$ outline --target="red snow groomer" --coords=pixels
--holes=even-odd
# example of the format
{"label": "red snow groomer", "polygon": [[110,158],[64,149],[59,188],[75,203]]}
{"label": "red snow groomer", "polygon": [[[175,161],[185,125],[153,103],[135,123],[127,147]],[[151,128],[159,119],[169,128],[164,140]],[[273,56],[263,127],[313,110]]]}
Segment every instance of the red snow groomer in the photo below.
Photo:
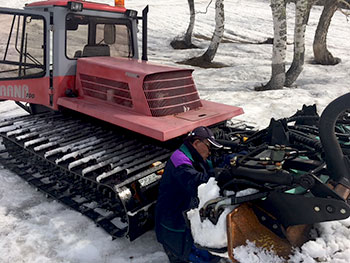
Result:
{"label": "red snow groomer", "polygon": [[[180,145],[184,136],[195,127],[202,125],[211,127],[226,146],[225,151],[231,152],[245,148],[247,158],[256,153],[254,149],[259,143],[248,144],[244,139],[237,144],[237,134],[245,134],[250,131],[237,129],[227,125],[225,121],[244,112],[241,108],[200,99],[192,77],[192,70],[158,65],[147,62],[147,18],[148,8],[144,8],[141,18],[136,11],[127,9],[119,1],[113,6],[85,1],[51,0],[27,4],[24,9],[0,8],[1,33],[0,50],[0,100],[13,100],[30,114],[0,121],[0,132],[5,148],[1,150],[1,162],[35,187],[88,217],[114,237],[128,236],[132,241],[153,226],[153,210],[157,195],[157,188],[164,166],[172,151]],[[310,184],[320,190],[294,193],[301,199],[307,196],[315,201],[315,205],[304,208],[316,211],[317,201],[331,200],[336,203],[329,204],[336,210],[326,215],[321,204],[318,222],[349,217],[349,209],[343,195],[339,195],[316,176]],[[249,198],[243,202],[248,209],[243,216],[249,218],[266,213],[274,218],[274,224],[259,222],[254,226],[273,230],[275,225],[285,227],[283,219]],[[294,180],[287,188],[271,186],[258,199],[263,202],[287,189],[300,185],[305,186],[303,180]],[[314,166],[306,166],[305,162],[289,162],[288,168],[283,167],[284,154],[280,162],[279,171],[300,170]],[[229,219],[229,251],[238,244],[234,234],[238,226]],[[254,182],[248,186],[271,184],[266,174],[261,174],[260,180],[249,178]],[[140,60],[137,33],[140,20],[142,23],[142,60]],[[326,173],[335,182],[343,185],[339,177],[333,177],[333,172],[323,167],[318,170]],[[312,224],[304,217],[289,224],[296,225]],[[247,228],[240,237],[253,237],[254,228]],[[280,229],[279,240],[291,244],[284,235],[284,228]],[[318,165],[324,160],[322,145],[315,152],[320,153]],[[208,206],[202,217],[216,218],[209,212],[212,206]],[[279,211],[281,204],[270,202],[268,207]],[[276,231],[271,231],[270,237],[275,239]],[[236,177],[235,171],[229,176]],[[298,236],[306,233],[301,230]]]}
{"label": "red snow groomer", "polygon": [[[7,148],[16,160],[32,159],[33,166],[39,166],[39,160],[52,164],[46,176],[35,177],[31,167],[24,177],[35,186],[91,218],[114,237],[129,235],[129,239],[134,239],[150,227],[160,174],[172,150],[181,143],[179,139],[198,126],[221,126],[226,120],[243,113],[241,108],[221,104],[200,99],[190,70],[158,65],[147,62],[147,7],[143,11],[143,16],[139,17],[136,11],[127,9],[118,3],[114,6],[84,1],[50,0],[27,4],[23,10],[0,8],[1,29],[0,64],[0,99],[14,101],[32,115],[17,118],[1,123],[4,144],[14,144]],[[139,60],[139,50],[137,34],[140,19],[142,22],[142,60]],[[30,157],[20,157],[19,152],[28,153]],[[82,200],[75,201],[76,196],[81,196]]]}

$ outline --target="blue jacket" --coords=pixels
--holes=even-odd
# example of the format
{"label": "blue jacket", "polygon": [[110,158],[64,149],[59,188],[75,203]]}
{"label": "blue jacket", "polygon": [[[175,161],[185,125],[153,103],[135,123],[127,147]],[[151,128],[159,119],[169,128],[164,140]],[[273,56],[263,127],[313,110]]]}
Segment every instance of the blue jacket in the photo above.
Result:
{"label": "blue jacket", "polygon": [[197,189],[200,184],[207,182],[210,176],[211,163],[204,161],[191,144],[185,142],[180,148],[173,153],[165,168],[165,171],[160,182],[158,198],[156,208],[156,232],[158,241],[164,245],[169,250],[177,256],[182,258],[187,259],[191,249],[193,242],[190,230],[187,226],[184,217],[183,212],[188,210],[198,205],[197,196]]}

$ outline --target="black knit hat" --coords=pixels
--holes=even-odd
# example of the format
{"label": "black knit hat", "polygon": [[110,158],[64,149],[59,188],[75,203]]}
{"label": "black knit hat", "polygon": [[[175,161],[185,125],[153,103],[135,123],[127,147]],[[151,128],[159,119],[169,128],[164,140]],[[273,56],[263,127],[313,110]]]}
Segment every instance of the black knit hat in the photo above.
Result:
{"label": "black knit hat", "polygon": [[210,144],[217,148],[220,148],[224,146],[222,145],[216,141],[213,133],[210,129],[204,126],[200,126],[196,128],[191,132],[190,131],[189,136],[197,137],[201,139],[207,139]]}

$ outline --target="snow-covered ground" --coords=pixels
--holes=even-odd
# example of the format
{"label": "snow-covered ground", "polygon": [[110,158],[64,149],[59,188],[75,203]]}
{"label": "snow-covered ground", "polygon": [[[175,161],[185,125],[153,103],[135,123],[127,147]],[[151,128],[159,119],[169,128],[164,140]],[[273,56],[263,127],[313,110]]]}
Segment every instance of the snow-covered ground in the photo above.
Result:
{"label": "snow-covered ground", "polygon": [[[272,46],[254,44],[272,36],[272,18],[268,0],[225,0],[226,32],[224,37],[232,41],[220,45],[215,61],[225,63],[227,67],[219,69],[205,69],[195,68],[194,75],[201,98],[243,107],[245,114],[237,119],[251,121],[262,127],[267,125],[271,117],[278,118],[291,115],[304,104],[316,104],[320,112],[333,99],[350,91],[349,79],[350,65],[350,25],[341,13],[337,12],[333,18],[328,37],[328,45],[331,52],[342,59],[342,63],[335,66],[322,66],[311,64],[313,38],[322,7],[313,7],[306,35],[306,65],[294,88],[258,93],[252,90],[270,79]],[[86,263],[90,262],[117,263],[130,262],[134,263],[159,262],[168,262],[163,250],[157,242],[153,230],[131,243],[123,239],[112,241],[110,237],[85,217],[68,209],[62,205],[44,197],[7,170],[0,169],[0,262],[19,262],[32,263],[57,262]],[[210,39],[214,25],[214,4],[210,6],[207,14],[197,14],[194,43],[204,49],[175,51],[169,45],[172,38],[186,31],[189,14],[186,0],[159,0],[155,1],[137,0],[126,0],[126,7],[140,11],[145,5],[150,4],[149,23],[149,60],[159,63],[182,66],[175,63],[191,56],[200,55],[209,43],[203,36]],[[289,262],[350,262],[350,219],[340,222],[321,223],[317,226],[320,236],[314,241],[310,241],[292,255]],[[242,262],[283,262],[278,257],[249,245],[235,249],[236,258]],[[1,118],[21,114],[22,111],[10,102],[0,102]],[[289,4],[287,13],[289,38],[287,42],[293,42],[294,4]],[[34,0],[0,0],[0,6],[21,8],[23,4]],[[195,0],[197,11],[204,11],[209,0]],[[289,44],[287,59],[291,62],[293,46]],[[113,6],[114,0],[96,0]]]}

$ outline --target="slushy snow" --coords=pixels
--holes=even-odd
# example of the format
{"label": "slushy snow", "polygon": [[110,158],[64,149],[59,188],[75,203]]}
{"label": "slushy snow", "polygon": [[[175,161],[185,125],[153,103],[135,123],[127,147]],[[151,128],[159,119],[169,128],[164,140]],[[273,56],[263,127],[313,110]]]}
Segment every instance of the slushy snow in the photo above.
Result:
{"label": "slushy snow", "polygon": [[[312,64],[312,43],[317,24],[322,10],[320,6],[313,7],[306,31],[306,53],[304,70],[292,88],[257,93],[252,88],[268,82],[271,72],[272,45],[264,45],[256,44],[273,36],[272,18],[269,0],[226,0],[225,5],[225,42],[220,44],[215,60],[228,66],[218,69],[195,68],[193,75],[201,98],[213,101],[243,107],[245,114],[235,119],[253,123],[260,128],[267,126],[271,117],[280,118],[292,115],[305,104],[309,105],[316,104],[320,113],[334,99],[350,91],[349,84],[350,60],[350,25],[344,15],[337,11],[333,17],[327,38],[328,47],[332,54],[343,59],[340,64],[333,66],[324,66]],[[91,262],[114,263],[162,263],[169,262],[161,246],[157,242],[153,231],[148,232],[133,242],[123,239],[112,240],[105,232],[95,226],[92,221],[37,192],[14,174],[4,169],[0,169],[0,262],[31,263],[87,263]],[[185,32],[189,18],[189,12],[186,0],[159,0],[155,1],[137,0],[126,0],[126,7],[140,11],[149,4],[149,61],[158,63],[181,67],[185,66],[175,63],[203,53],[209,44],[214,26],[214,3],[210,6],[206,14],[197,13],[193,42],[201,48],[190,50],[173,50],[169,44],[174,37]],[[293,263],[308,263],[321,262],[350,263],[350,218],[342,221],[322,223],[315,226],[315,239],[304,244],[300,249],[296,249],[287,261]],[[234,250],[235,257],[241,262],[249,263],[284,262],[273,254],[258,248],[252,242]],[[13,102],[0,102],[0,118],[7,118],[24,114]],[[288,43],[293,43],[294,4],[287,5],[288,32]],[[25,3],[34,2],[34,0],[0,0],[0,7],[22,8]],[[209,0],[195,0],[196,11],[205,11]],[[287,55],[288,67],[293,58],[293,45],[288,45]],[[210,196],[216,196],[217,189],[213,183]],[[95,0],[112,5],[114,0]]]}

